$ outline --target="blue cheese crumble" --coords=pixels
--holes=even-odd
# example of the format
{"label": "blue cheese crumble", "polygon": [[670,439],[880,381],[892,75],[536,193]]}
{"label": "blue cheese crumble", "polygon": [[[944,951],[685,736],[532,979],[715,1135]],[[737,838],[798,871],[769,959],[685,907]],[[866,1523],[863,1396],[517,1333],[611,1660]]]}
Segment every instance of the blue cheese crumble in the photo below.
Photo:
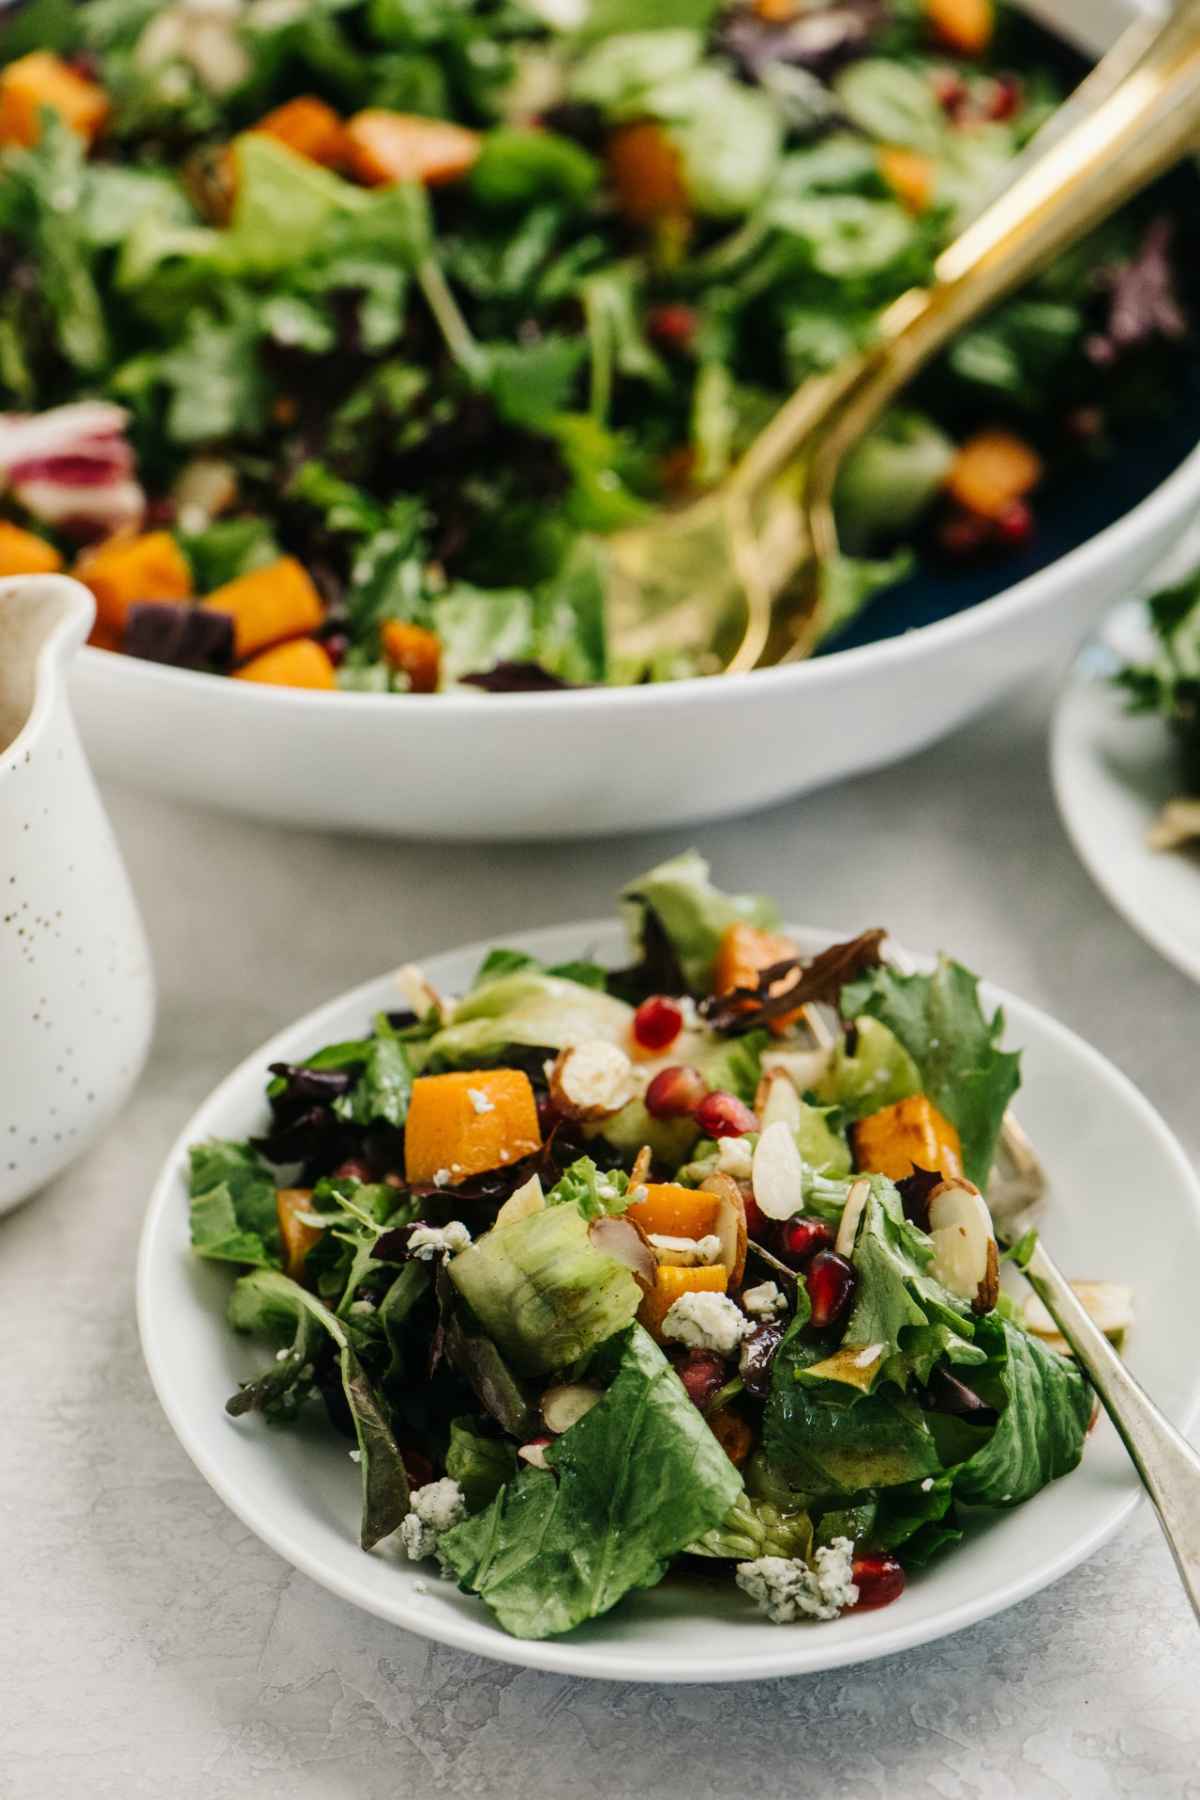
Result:
{"label": "blue cheese crumble", "polygon": [[399,1535],[402,1547],[410,1560],[422,1560],[435,1554],[438,1538],[460,1522],[467,1515],[462,1487],[454,1480],[448,1477],[412,1490],[411,1509],[400,1524]]}
{"label": "blue cheese crumble", "polygon": [[788,1624],[804,1620],[819,1621],[831,1620],[858,1601],[858,1589],[853,1580],[853,1545],[849,1539],[841,1537],[815,1551],[814,1567],[801,1560],[770,1556],[737,1565],[735,1582],[774,1623]]}
{"label": "blue cheese crumble", "polygon": [[701,1291],[682,1294],[670,1307],[663,1322],[662,1338],[690,1347],[728,1354],[732,1353],[753,1328],[753,1324],[726,1295]]}
{"label": "blue cheese crumble", "polygon": [[424,1261],[431,1261],[438,1254],[454,1254],[467,1248],[471,1242],[471,1232],[461,1221],[452,1221],[442,1228],[425,1225],[416,1225],[409,1239],[408,1248],[412,1255]]}

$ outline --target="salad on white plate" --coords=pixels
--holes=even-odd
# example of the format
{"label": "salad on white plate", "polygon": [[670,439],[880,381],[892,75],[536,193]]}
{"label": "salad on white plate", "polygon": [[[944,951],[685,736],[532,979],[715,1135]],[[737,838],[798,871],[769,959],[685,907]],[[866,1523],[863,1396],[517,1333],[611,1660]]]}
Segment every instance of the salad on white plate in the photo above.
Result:
{"label": "salad on white plate", "polygon": [[[807,956],[780,930],[769,901],[719,892],[693,852],[651,870],[622,894],[631,960],[620,969],[496,948],[454,999],[409,967],[364,1034],[270,1063],[263,1128],[246,1141],[206,1138],[190,1151],[190,1231],[196,1256],[229,1267],[228,1324],[268,1349],[226,1404],[239,1432],[340,1436],[361,1482],[361,1544],[387,1562],[415,1560],[479,1598],[505,1633],[527,1640],[554,1637],[607,1613],[630,1594],[698,1571],[731,1590],[747,1614],[790,1626],[881,1608],[901,1599],[909,1571],[954,1553],[982,1519],[1018,1507],[1079,1464],[1093,1412],[1091,1390],[1056,1344],[1050,1318],[1001,1291],[998,1247],[983,1192],[1020,1066],[966,968],[944,957],[928,973],[900,974],[883,960],[878,929]],[[1132,1322],[1129,1289],[1101,1282],[1080,1292],[1114,1337]]]}

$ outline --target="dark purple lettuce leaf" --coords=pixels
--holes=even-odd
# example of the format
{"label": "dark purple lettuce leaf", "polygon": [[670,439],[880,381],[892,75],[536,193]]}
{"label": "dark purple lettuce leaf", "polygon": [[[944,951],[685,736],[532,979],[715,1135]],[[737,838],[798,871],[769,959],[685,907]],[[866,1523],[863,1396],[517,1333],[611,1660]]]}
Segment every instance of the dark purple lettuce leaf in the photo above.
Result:
{"label": "dark purple lettuce leaf", "polygon": [[1161,216],[1149,226],[1135,255],[1125,263],[1100,271],[1097,279],[1110,295],[1105,328],[1087,339],[1086,351],[1092,363],[1109,368],[1127,352],[1159,338],[1177,342],[1188,334],[1189,322],[1178,293],[1171,249],[1174,228],[1172,220]]}

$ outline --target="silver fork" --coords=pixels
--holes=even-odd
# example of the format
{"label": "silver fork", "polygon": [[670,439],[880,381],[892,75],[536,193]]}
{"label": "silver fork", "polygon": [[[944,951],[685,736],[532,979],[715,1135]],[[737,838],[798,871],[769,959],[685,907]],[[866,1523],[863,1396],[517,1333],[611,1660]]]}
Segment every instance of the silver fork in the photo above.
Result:
{"label": "silver fork", "polygon": [[[1200,1456],[1158,1408],[1082,1305],[1062,1271],[1045,1248],[1039,1233],[1033,1252],[1016,1264],[1045,1306],[1115,1426],[1155,1510],[1192,1608],[1200,1622]],[[1011,1108],[1005,1116],[988,1202],[1000,1243],[1014,1246],[1031,1227],[1050,1190],[1046,1170]],[[829,1028],[814,1006],[804,1008],[805,1019],[816,1042],[823,1047],[831,1041]],[[887,959],[902,973],[913,972],[908,960],[892,950]]]}

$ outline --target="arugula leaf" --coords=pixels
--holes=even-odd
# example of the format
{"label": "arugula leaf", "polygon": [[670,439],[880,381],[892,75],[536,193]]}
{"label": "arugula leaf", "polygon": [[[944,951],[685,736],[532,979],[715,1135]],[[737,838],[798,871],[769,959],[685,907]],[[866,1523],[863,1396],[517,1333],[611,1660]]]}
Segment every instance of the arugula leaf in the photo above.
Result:
{"label": "arugula leaf", "polygon": [[849,1020],[863,1014],[878,1019],[891,1030],[917,1065],[923,1090],[957,1129],[962,1143],[965,1173],[980,1189],[986,1189],[1004,1113],[1019,1084],[1020,1054],[996,1048],[1005,1026],[1001,1010],[988,1020],[980,1008],[977,978],[958,963],[941,956],[933,974],[904,975],[884,965],[846,989],[842,997],[842,1015]]}
{"label": "arugula leaf", "polygon": [[[323,1330],[336,1347],[343,1390],[357,1437],[362,1485],[362,1515],[360,1541],[367,1551],[396,1530],[409,1509],[409,1488],[406,1470],[384,1407],[371,1384],[343,1326],[318,1298],[281,1273],[273,1270],[257,1270],[239,1279],[230,1298],[227,1318],[236,1331],[258,1331],[275,1338],[289,1327],[293,1332],[291,1361],[298,1343]],[[267,1375],[232,1397],[226,1407],[234,1416],[257,1404],[255,1396],[267,1391],[271,1370]],[[301,1325],[301,1315],[306,1316],[310,1325]]]}
{"label": "arugula leaf", "polygon": [[439,1552],[467,1590],[479,1593],[505,1629],[522,1638],[549,1638],[608,1611],[631,1589],[656,1585],[674,1556],[723,1522],[742,1489],[741,1479],[688,1398],[668,1361],[642,1328],[634,1324],[606,1346],[595,1370],[611,1377],[604,1398],[546,1451],[554,1472],[528,1468],[503,1487],[487,1511],[466,1520],[439,1540]]}
{"label": "arugula leaf", "polygon": [[202,443],[262,429],[267,418],[273,388],[258,354],[262,327],[256,310],[245,296],[230,288],[223,294],[223,314],[193,310],[178,341],[156,359],[156,375],[168,392],[166,427],[169,437],[177,444]]}
{"label": "arugula leaf", "polygon": [[63,357],[83,374],[94,374],[104,366],[110,354],[109,334],[93,271],[92,251],[86,239],[81,217],[86,177],[83,142],[52,110],[43,108],[39,141],[29,149],[9,149],[0,154],[0,219],[33,250],[38,266],[39,293],[53,321],[56,342]]}
{"label": "arugula leaf", "polygon": [[989,1353],[991,1367],[1007,1400],[989,1441],[954,1473],[955,1498],[974,1505],[1003,1506],[1020,1504],[1052,1480],[1072,1470],[1081,1459],[1091,1412],[1091,1391],[1076,1365],[1010,1322],[989,1317],[979,1322],[979,1335]]}
{"label": "arugula leaf", "polygon": [[269,1165],[249,1146],[221,1139],[192,1146],[190,1153],[190,1226],[192,1247],[201,1257],[277,1269],[283,1265],[276,1208],[276,1183]]}
{"label": "arugula leaf", "polygon": [[599,184],[601,169],[595,158],[573,140],[549,130],[534,130],[503,126],[486,133],[468,182],[472,193],[486,208],[522,209],[547,197],[575,206],[585,205]]}
{"label": "arugula leaf", "polygon": [[569,409],[580,367],[587,350],[584,340],[550,332],[535,343],[526,345],[499,342],[483,346],[486,358],[486,383],[500,416],[512,424],[534,431],[547,429],[557,414]]}

